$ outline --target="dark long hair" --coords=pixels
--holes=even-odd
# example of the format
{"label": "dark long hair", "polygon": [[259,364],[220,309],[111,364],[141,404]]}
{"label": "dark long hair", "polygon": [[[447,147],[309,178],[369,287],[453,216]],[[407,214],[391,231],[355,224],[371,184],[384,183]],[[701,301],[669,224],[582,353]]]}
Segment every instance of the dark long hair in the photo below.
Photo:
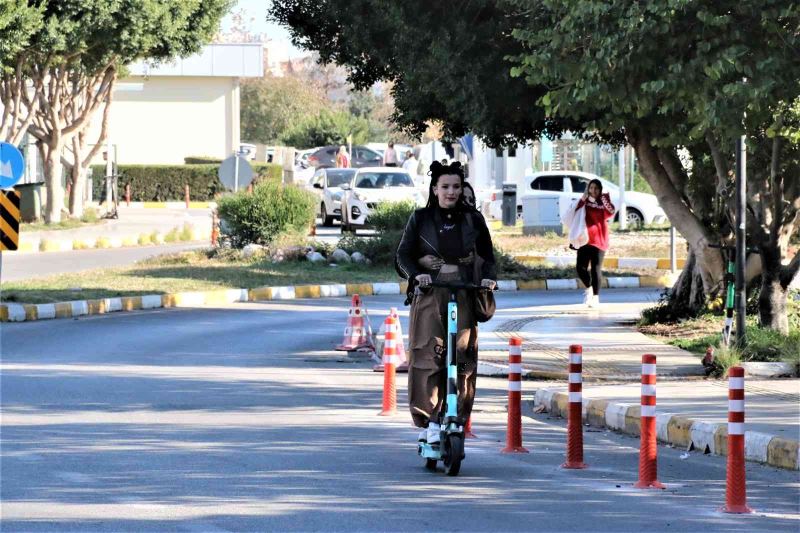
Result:
{"label": "dark long hair", "polygon": [[[459,175],[461,184],[463,190],[465,183],[465,174],[460,162],[454,162],[448,165],[444,165],[438,161],[435,161],[430,165],[428,174],[432,177],[429,186],[429,190],[428,201],[425,207],[438,207],[438,200],[434,192],[434,188],[437,184],[439,178],[443,175]],[[458,206],[463,206],[463,196],[459,198]]]}
{"label": "dark long hair", "polygon": [[589,189],[592,184],[594,184],[598,186],[600,192],[598,198],[602,196],[603,190],[602,182],[598,179],[592,179],[587,185],[586,190],[587,194],[589,193]]}
{"label": "dark long hair", "polygon": [[[464,181],[463,186],[462,195],[460,199],[460,202],[466,210],[467,209],[477,211],[477,197],[473,187],[468,181]],[[468,189],[471,193],[472,199],[474,204],[468,203],[464,194]]]}

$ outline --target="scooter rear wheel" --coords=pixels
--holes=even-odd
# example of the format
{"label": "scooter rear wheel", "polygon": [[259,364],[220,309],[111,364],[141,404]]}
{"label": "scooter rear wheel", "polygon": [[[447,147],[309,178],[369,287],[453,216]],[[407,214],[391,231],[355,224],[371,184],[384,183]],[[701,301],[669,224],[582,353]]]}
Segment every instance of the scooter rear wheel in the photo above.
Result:
{"label": "scooter rear wheel", "polygon": [[451,476],[455,476],[459,473],[462,460],[464,456],[464,440],[463,435],[450,434],[445,440],[445,450],[443,461],[446,475]]}

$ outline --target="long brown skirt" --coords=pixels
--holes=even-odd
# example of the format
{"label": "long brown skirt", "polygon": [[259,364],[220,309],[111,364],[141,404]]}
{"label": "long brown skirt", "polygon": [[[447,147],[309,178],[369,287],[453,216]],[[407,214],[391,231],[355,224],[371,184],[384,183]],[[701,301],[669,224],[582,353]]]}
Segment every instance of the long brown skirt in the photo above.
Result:
{"label": "long brown skirt", "polygon": [[[410,364],[408,379],[408,389],[410,409],[414,424],[418,427],[426,427],[431,419],[436,423],[446,395],[447,359],[445,344],[447,325],[447,310],[450,290],[436,287],[425,293],[417,291],[411,305],[409,330]],[[464,290],[458,290],[456,298],[458,308],[456,353],[458,372],[458,413],[461,424],[465,424],[471,413],[475,396],[477,371],[477,329],[471,300],[473,296]],[[449,281],[451,276],[440,275],[437,279],[441,281]]]}

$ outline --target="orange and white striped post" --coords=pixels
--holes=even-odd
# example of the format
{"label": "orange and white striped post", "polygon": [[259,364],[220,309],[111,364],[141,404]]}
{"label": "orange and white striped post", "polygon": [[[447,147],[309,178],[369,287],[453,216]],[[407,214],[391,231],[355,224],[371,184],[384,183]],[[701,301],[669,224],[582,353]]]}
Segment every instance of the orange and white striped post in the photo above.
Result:
{"label": "orange and white striped post", "polygon": [[653,488],[664,489],[665,487],[657,478],[657,444],[656,439],[657,435],[656,424],[656,356],[652,354],[644,354],[642,358],[641,393],[641,413],[639,475],[639,481],[633,486],[645,489]]}
{"label": "orange and white striped post", "polygon": [[721,510],[726,513],[744,514],[755,512],[747,506],[746,497],[745,452],[745,432],[744,423],[745,419],[744,396],[744,368],[736,366],[729,369],[729,404],[727,444],[728,448],[726,486],[726,504]]}
{"label": "orange and white striped post", "polygon": [[188,184],[185,184],[185,201],[186,209],[189,209],[190,205],[190,188]]}
{"label": "orange and white striped post", "polygon": [[567,438],[567,454],[566,461],[561,468],[572,469],[583,469],[587,466],[583,460],[582,405],[582,345],[570,345],[569,350],[569,376],[568,393],[569,399]]}
{"label": "orange and white striped post", "polygon": [[397,323],[391,315],[385,319],[385,335],[383,353],[384,381],[382,411],[378,414],[381,416],[391,416],[396,414],[396,368],[399,364],[399,360],[397,346]]}
{"label": "orange and white striped post", "polygon": [[507,433],[507,438],[506,447],[502,449],[502,453],[528,453],[528,450],[522,446],[521,407],[521,385],[522,339],[517,337],[512,337],[509,341],[508,404]]}
{"label": "orange and white striped post", "polygon": [[130,208],[131,196],[131,188],[129,182],[125,187],[125,200],[128,208],[129,206]]}

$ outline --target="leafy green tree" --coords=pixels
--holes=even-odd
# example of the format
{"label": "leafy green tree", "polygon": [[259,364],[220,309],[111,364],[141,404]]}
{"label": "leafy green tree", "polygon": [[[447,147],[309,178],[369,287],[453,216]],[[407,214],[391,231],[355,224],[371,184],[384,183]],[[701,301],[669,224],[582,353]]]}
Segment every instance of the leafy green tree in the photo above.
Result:
{"label": "leafy green tree", "polygon": [[[40,2],[43,9],[43,25],[32,36],[28,47],[18,52],[12,61],[3,63],[19,65],[19,75],[35,87],[40,85],[46,88],[32,97],[26,92],[22,91],[21,104],[29,110],[36,109],[35,117],[28,130],[40,141],[45,161],[44,170],[48,193],[45,220],[50,223],[59,221],[64,203],[63,189],[61,185],[62,163],[65,148],[72,145],[73,165],[85,168],[104,140],[102,135],[94,150],[87,155],[81,152],[80,143],[73,143],[74,138],[86,132],[92,118],[101,107],[109,109],[114,83],[121,68],[137,59],[148,58],[158,61],[193,53],[212,38],[222,17],[230,8],[231,0],[185,0],[181,2],[165,2],[157,0],[53,0]],[[72,188],[82,188],[82,180]]]}
{"label": "leafy green tree", "polygon": [[[364,88],[379,80],[393,81],[397,124],[417,134],[427,121],[439,122],[448,138],[471,130],[492,144],[535,139],[542,133],[554,136],[566,130],[605,142],[629,142],[636,150],[642,173],[671,220],[691,245],[689,263],[672,292],[676,311],[698,309],[722,285],[723,263],[720,253],[707,246],[731,236],[731,179],[734,138],[745,132],[751,144],[749,237],[759,246],[763,270],[761,323],[783,330],[786,287],[800,266],[798,256],[788,265],[780,265],[789,235],[796,231],[798,203],[796,104],[798,87],[798,8],[791,0],[743,1],[587,2],[513,0],[442,3],[377,0],[275,0],[271,16],[290,27],[295,43],[318,51],[323,60],[346,65],[355,84]],[[681,157],[689,153],[691,165],[684,166]]]}
{"label": "leafy green tree", "polygon": [[283,136],[283,142],[287,145],[302,149],[335,144],[346,144],[348,135],[353,135],[353,144],[359,144],[367,142],[369,133],[369,122],[365,119],[356,117],[345,111],[332,111],[324,108],[318,115],[304,119],[299,122]]}
{"label": "leafy green tree", "polygon": [[[26,109],[22,103],[22,93],[27,92],[26,79],[23,75],[24,61],[21,54],[30,46],[31,37],[42,27],[42,7],[29,5],[28,0],[4,0],[0,5],[0,101],[4,107],[0,124],[0,139],[15,145],[20,143],[34,117],[35,109]],[[41,83],[31,87],[37,97],[42,91]],[[34,96],[34,101],[39,100]]]}
{"label": "leafy green tree", "polygon": [[[520,64],[511,73],[552,88],[536,102],[550,115],[581,121],[586,128],[607,137],[621,130],[636,151],[643,172],[671,220],[691,245],[689,263],[676,287],[674,305],[678,310],[698,308],[706,295],[720,289],[724,266],[720,252],[707,246],[712,243],[732,240],[734,223],[733,147],[738,135],[747,135],[750,151],[748,170],[748,242],[759,247],[762,279],[760,307],[762,324],[785,332],[788,327],[785,307],[788,285],[800,266],[800,255],[788,267],[780,264],[787,251],[789,238],[800,222],[800,186],[797,106],[800,102],[800,61],[800,8],[786,0],[698,1],[571,3],[548,0],[535,3],[537,18],[513,32],[527,49],[514,59]],[[691,154],[691,168],[680,163],[681,147]],[[511,3],[520,9],[534,9],[532,1],[515,0]]]}
{"label": "leafy green tree", "polygon": [[496,0],[473,0],[469,2],[433,2],[418,0],[395,2],[387,0],[274,0],[270,16],[290,29],[294,44],[318,52],[321,62],[343,65],[349,69],[349,79],[357,89],[367,89],[380,81],[390,81],[396,110],[392,118],[399,128],[417,137],[421,136],[432,122],[440,124],[445,138],[453,139],[471,131],[493,144],[536,139],[546,130],[557,136],[568,128],[579,131],[580,124],[557,122],[546,117],[543,109],[533,104],[547,91],[544,86],[531,86],[523,79],[510,77],[511,64],[505,57],[523,53],[524,47],[510,34],[528,14]]}
{"label": "leafy green tree", "polygon": [[269,144],[274,144],[299,121],[317,114],[327,105],[324,95],[314,87],[293,76],[277,77],[267,74],[263,78],[243,81],[241,85],[241,114],[242,138],[248,141]]}

